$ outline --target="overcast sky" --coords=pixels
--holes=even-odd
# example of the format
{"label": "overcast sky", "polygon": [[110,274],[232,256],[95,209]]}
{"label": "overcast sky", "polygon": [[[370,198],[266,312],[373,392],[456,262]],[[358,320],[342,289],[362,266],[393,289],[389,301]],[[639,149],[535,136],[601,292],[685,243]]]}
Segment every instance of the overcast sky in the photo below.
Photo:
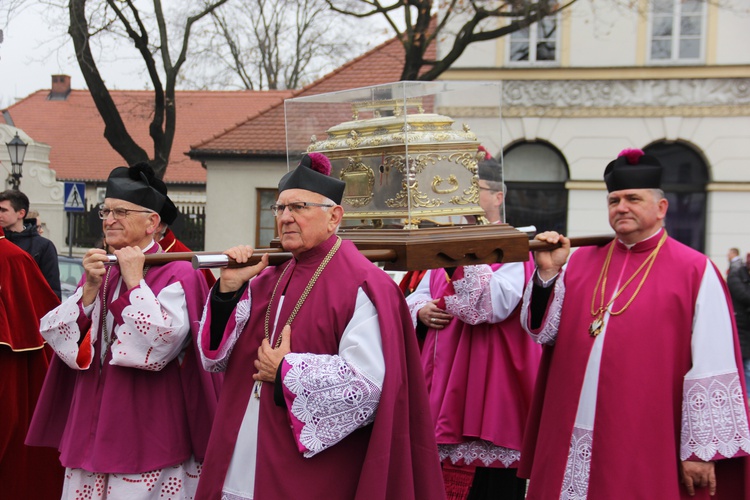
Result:
{"label": "overcast sky", "polygon": [[[17,15],[4,27],[4,40],[0,45],[0,109],[7,107],[18,99],[23,98],[39,90],[48,90],[51,85],[51,74],[66,74],[71,76],[73,89],[87,88],[73,55],[72,42],[65,32],[65,26],[50,26],[49,21],[43,13],[43,6],[31,1],[32,5]],[[143,89],[147,79],[139,75],[134,63],[121,60],[116,63],[103,64],[100,69],[108,82],[118,81],[112,88],[127,89]]]}

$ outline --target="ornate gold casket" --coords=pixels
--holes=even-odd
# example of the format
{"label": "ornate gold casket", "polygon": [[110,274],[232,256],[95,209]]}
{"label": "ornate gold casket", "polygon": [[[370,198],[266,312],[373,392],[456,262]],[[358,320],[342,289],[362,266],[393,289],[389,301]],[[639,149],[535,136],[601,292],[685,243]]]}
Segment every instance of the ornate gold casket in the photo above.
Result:
{"label": "ornate gold casket", "polygon": [[[466,216],[481,217],[484,213],[478,205],[477,164],[485,155],[477,149],[483,143],[475,127],[489,139],[500,134],[499,109],[500,85],[475,82],[400,82],[392,84],[287,100],[286,109],[290,164],[294,164],[294,157],[304,152],[322,152],[332,161],[332,174],[347,182],[343,204],[348,225],[413,228],[426,221],[448,224],[466,224]],[[450,110],[461,114],[461,125],[442,111]],[[472,116],[472,112],[478,110],[482,116]]]}
{"label": "ornate gold casket", "polygon": [[332,174],[347,182],[344,197],[345,222],[338,235],[354,242],[360,250],[385,249],[395,251],[395,262],[386,263],[386,269],[418,269],[493,262],[527,260],[529,244],[527,235],[505,224],[476,226],[486,221],[479,200],[477,165],[484,157],[480,144],[490,152],[501,150],[501,88],[498,82],[402,82],[285,100],[288,163],[293,167],[304,152],[321,152],[331,160]]}

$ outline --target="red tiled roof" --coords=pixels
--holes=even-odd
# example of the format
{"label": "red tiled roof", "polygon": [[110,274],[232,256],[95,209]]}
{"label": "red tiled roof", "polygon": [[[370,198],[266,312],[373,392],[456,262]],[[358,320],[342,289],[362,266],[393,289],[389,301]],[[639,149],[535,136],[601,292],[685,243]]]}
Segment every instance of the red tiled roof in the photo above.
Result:
{"label": "red tiled roof", "polygon": [[[56,171],[58,180],[93,181],[105,180],[111,169],[124,164],[124,160],[112,148],[103,136],[104,124],[87,90],[72,90],[65,100],[47,100],[48,90],[40,90],[7,108],[15,126],[21,129],[36,141],[50,145],[50,168]],[[219,131],[228,129],[274,104],[283,103],[283,99],[292,96],[293,90],[277,91],[177,91],[177,126],[170,160],[165,180],[170,183],[189,183],[206,184],[206,172],[199,162],[192,160],[185,155],[191,144],[212,136]],[[112,90],[110,92],[133,139],[151,155],[153,148],[152,141],[148,135],[148,126],[152,113],[153,91],[124,91]],[[0,114],[0,123],[6,123],[4,117]]]}
{"label": "red tiled roof", "polygon": [[[255,116],[251,116],[244,122],[203,142],[192,146],[191,156],[196,157],[259,154],[281,155],[286,153],[286,141],[283,103],[279,103]],[[296,92],[292,97],[297,97],[371,86],[399,81],[405,60],[404,48],[396,38],[392,38],[357,58],[347,63],[313,83]],[[435,43],[428,50],[426,58],[435,58]]]}

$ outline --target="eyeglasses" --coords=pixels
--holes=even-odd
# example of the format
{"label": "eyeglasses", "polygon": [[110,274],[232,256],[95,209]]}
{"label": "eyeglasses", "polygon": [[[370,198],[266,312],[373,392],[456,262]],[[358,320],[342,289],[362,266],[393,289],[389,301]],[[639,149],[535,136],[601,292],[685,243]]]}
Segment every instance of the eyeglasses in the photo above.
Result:
{"label": "eyeglasses", "polygon": [[486,187],[478,186],[478,189],[481,190],[489,191],[493,192],[497,192],[500,190]]}
{"label": "eyeglasses", "polygon": [[333,207],[336,205],[330,204],[326,204],[307,202],[294,202],[296,203],[282,204],[274,204],[269,207],[273,213],[275,217],[281,216],[287,207],[292,214],[298,214],[304,212],[307,208],[312,207]]}
{"label": "eyeglasses", "polygon": [[156,213],[149,210],[140,210],[119,208],[111,209],[107,208],[103,208],[98,211],[100,219],[104,220],[108,219],[111,214],[114,220],[119,220],[124,218],[128,216],[131,212],[146,213]]}

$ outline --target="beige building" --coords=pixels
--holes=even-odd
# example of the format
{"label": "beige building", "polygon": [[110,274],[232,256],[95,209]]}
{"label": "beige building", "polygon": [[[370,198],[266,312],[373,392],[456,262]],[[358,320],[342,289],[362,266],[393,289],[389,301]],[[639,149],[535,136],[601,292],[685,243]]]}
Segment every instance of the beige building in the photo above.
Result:
{"label": "beige building", "polygon": [[623,148],[641,148],[661,158],[668,167],[664,181],[670,204],[667,226],[671,235],[709,255],[721,269],[726,268],[726,249],[735,246],[750,252],[750,51],[750,3],[738,0],[642,0],[630,9],[613,0],[581,0],[565,13],[510,36],[470,46],[466,53],[442,79],[465,80],[497,80],[503,82],[502,128],[493,133],[494,155],[504,154],[505,177],[510,189],[507,218],[512,225],[536,224],[539,229],[554,228],[575,235],[609,233],[602,176],[604,167]]}
{"label": "beige building", "polygon": [[[750,252],[750,113],[750,29],[750,6],[739,0],[641,0],[631,7],[617,0],[581,0],[566,12],[504,38],[472,45],[442,80],[502,81],[502,125],[495,129],[473,130],[494,156],[504,158],[505,179],[509,187],[506,219],[514,226],[536,225],[539,230],[556,229],[573,236],[611,232],[606,218],[603,168],[623,148],[640,148],[661,158],[669,166],[664,185],[671,203],[667,229],[673,236],[712,257],[722,269],[727,248],[735,246]],[[274,200],[276,184],[287,168],[283,105],[279,104],[192,148],[189,156],[202,162],[207,171],[207,248],[220,249],[242,242],[266,247],[272,236],[274,221],[267,207]],[[371,86],[396,81],[403,61],[402,47],[389,41],[297,93],[293,97]],[[439,110],[461,123],[461,110],[447,108]]]}

